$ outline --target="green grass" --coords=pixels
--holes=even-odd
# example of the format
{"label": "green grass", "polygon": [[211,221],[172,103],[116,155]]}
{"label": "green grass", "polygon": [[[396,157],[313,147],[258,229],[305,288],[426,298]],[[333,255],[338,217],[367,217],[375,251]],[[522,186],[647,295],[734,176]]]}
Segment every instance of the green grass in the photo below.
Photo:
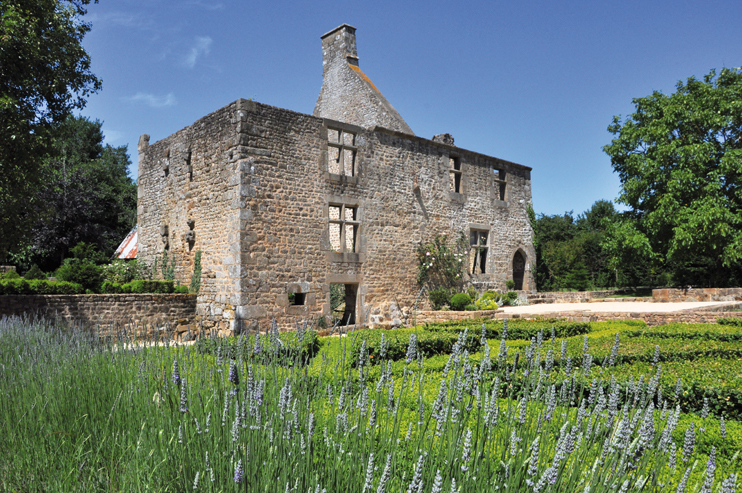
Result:
{"label": "green grass", "polygon": [[[478,336],[463,346],[447,343],[423,357],[388,359],[370,365],[358,364],[363,338],[378,340],[377,332],[360,331],[341,337],[295,339],[295,334],[262,336],[257,355],[255,340],[208,340],[196,346],[116,347],[80,333],[65,333],[50,324],[7,318],[0,321],[0,484],[0,491],[323,491],[408,491],[418,471],[425,492],[432,491],[438,473],[443,491],[450,491],[454,479],[460,491],[531,491],[542,480],[542,491],[619,491],[625,480],[630,491],[675,491],[687,467],[697,462],[689,481],[689,492],[700,486],[712,446],[718,458],[714,491],[729,474],[742,472],[738,452],[742,447],[742,428],[737,420],[727,419],[725,439],[721,435],[719,416],[733,414],[713,401],[707,419],[688,400],[679,402],[683,411],[676,426],[657,408],[660,398],[647,387],[630,389],[629,379],[646,381],[658,371],[651,361],[655,345],[661,345],[663,402],[670,403],[677,375],[690,395],[697,388],[739,389],[742,364],[739,358],[706,356],[691,360],[698,350],[737,351],[738,342],[678,337],[652,337],[639,322],[589,324],[588,349],[595,359],[588,375],[581,372],[583,334],[550,342],[550,326],[546,323],[543,338],[508,340],[506,364],[498,365],[499,340],[491,338],[482,347]],[[607,398],[612,376],[619,385],[617,408],[589,393],[592,378],[604,383]],[[660,448],[660,437],[667,426],[678,449],[676,469],[668,466],[669,455]],[[682,461],[683,437],[692,420],[699,430],[689,464]],[[388,331],[385,336],[400,337],[457,334],[448,330]],[[601,367],[603,356],[610,354],[617,332],[621,343],[616,366]],[[560,350],[563,339],[575,363],[571,376],[566,376]],[[669,327],[667,333],[705,333],[710,327]],[[618,432],[620,422],[636,424],[623,443]],[[654,432],[643,443],[639,432],[651,423]],[[244,481],[235,483],[236,467],[241,460]],[[531,451],[536,439],[541,446],[537,463]],[[551,350],[555,365],[547,372],[547,351]],[[175,360],[183,381],[173,380]],[[554,465],[554,485],[548,480]],[[518,351],[519,365],[511,372]],[[229,376],[237,372],[239,385]]]}

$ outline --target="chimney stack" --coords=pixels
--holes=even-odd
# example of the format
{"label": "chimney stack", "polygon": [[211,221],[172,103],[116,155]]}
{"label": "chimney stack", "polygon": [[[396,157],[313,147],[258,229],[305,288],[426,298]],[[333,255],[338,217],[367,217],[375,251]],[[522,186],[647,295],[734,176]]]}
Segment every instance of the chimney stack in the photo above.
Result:
{"label": "chimney stack", "polygon": [[358,65],[355,28],[347,24],[343,24],[322,36],[323,64],[323,84],[313,114],[320,117],[347,123],[371,129],[378,126],[412,135],[415,135],[407,124],[371,81],[361,70]]}
{"label": "chimney stack", "polygon": [[356,28],[347,24],[344,24],[321,36],[323,53],[323,70],[326,70],[333,62],[346,61],[351,64],[358,66],[358,60],[356,44],[356,35],[355,37]]}

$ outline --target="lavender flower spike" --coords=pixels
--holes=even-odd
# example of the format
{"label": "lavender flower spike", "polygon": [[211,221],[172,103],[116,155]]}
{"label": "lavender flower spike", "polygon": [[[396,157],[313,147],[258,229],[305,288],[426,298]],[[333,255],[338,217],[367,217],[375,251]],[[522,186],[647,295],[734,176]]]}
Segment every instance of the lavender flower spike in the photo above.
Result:
{"label": "lavender flower spike", "polygon": [[391,475],[391,453],[387,457],[385,467],[382,476],[378,485],[376,493],[385,493],[386,484],[389,480]]}
{"label": "lavender flower spike", "polygon": [[237,464],[235,468],[234,478],[234,482],[238,484],[242,483],[244,479],[244,472],[241,458]]}
{"label": "lavender flower spike", "polygon": [[233,359],[230,362],[230,366],[228,380],[236,386],[240,385],[239,384],[239,373],[236,364]]}
{"label": "lavender flower spike", "polygon": [[173,359],[172,374],[172,380],[175,385],[180,385],[181,381],[177,360]]}
{"label": "lavender flower spike", "polygon": [[186,384],[185,380],[183,380],[183,385],[181,386],[180,405],[180,412],[183,413],[187,413],[188,411],[188,403],[186,391]]}

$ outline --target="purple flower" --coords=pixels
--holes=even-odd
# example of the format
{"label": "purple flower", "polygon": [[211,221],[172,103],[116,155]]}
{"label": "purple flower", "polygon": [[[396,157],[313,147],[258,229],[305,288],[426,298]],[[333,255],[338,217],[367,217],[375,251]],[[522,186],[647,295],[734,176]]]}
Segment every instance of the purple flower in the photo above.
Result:
{"label": "purple flower", "polygon": [[172,373],[172,380],[175,385],[180,385],[181,382],[181,378],[179,373],[179,369],[178,365],[177,360],[173,360]]}
{"label": "purple flower", "polygon": [[240,385],[239,384],[239,373],[235,362],[233,360],[231,361],[230,362],[230,366],[228,380],[236,386]]}
{"label": "purple flower", "polygon": [[241,458],[237,464],[235,468],[234,478],[234,482],[238,484],[242,483],[244,479],[244,472]]}
{"label": "purple flower", "polygon": [[186,387],[185,382],[182,383],[185,383],[181,386],[180,405],[180,413],[184,413],[188,412],[188,402],[186,392]]}

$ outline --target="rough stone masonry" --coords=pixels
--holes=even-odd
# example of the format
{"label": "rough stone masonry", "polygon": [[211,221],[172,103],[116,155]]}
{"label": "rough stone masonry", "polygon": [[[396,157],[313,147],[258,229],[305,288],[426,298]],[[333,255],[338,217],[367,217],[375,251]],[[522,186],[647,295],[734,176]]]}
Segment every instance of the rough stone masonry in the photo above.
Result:
{"label": "rough stone masonry", "polygon": [[186,285],[193,274],[195,252],[201,251],[202,276],[197,308],[205,324],[223,331],[264,330],[274,316],[283,329],[306,319],[330,318],[330,285],[344,285],[346,306],[342,322],[369,325],[398,325],[413,306],[424,307],[424,297],[418,299],[416,246],[444,233],[455,238],[463,234],[474,246],[466,281],[480,289],[505,289],[505,282],[513,278],[518,290],[535,291],[533,276],[535,254],[526,208],[531,203],[530,168],[456,147],[452,136],[444,133],[430,140],[418,137],[359,67],[354,28],[345,24],[322,36],[323,83],[313,116],[240,99],[151,145],[146,134],[139,141],[138,217],[140,262],[161,265],[164,257],[175,260],[175,278]]}

